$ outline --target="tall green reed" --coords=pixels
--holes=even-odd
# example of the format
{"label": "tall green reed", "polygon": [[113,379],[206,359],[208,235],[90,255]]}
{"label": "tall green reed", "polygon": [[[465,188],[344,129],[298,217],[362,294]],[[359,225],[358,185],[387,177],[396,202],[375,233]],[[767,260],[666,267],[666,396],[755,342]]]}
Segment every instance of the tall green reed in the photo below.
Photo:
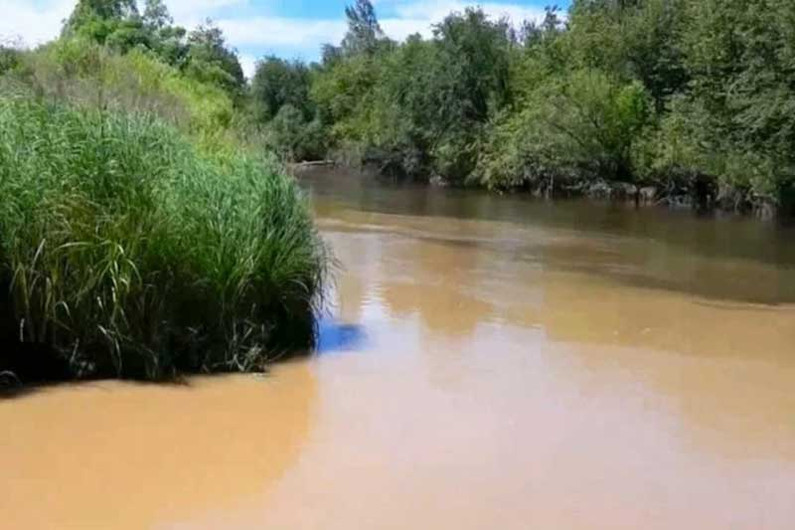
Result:
{"label": "tall green reed", "polygon": [[12,322],[2,327],[14,331],[2,340],[44,344],[91,374],[156,379],[182,372],[256,369],[275,352],[309,347],[314,337],[313,315],[321,296],[328,258],[307,206],[295,182],[257,160],[229,150],[210,154],[198,150],[170,127],[149,116],[76,109],[24,98],[0,97],[0,235],[1,303]]}

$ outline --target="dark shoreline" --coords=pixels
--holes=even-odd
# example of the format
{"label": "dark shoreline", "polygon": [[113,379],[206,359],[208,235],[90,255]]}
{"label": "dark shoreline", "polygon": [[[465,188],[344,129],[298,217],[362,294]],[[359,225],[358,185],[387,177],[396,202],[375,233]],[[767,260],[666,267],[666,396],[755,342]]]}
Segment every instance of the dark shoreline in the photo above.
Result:
{"label": "dark shoreline", "polygon": [[795,207],[778,205],[765,198],[745,198],[739,190],[720,190],[715,179],[701,178],[688,185],[673,179],[666,185],[650,182],[636,184],[622,181],[601,179],[546,184],[533,187],[529,186],[495,189],[448,180],[438,176],[428,175],[421,178],[412,178],[394,175],[382,170],[377,163],[371,162],[356,165],[334,159],[286,163],[289,172],[299,178],[303,172],[317,171],[350,172],[360,177],[392,182],[401,182],[430,187],[487,192],[499,195],[522,195],[544,200],[560,201],[580,199],[621,204],[633,204],[637,207],[657,207],[675,210],[688,210],[699,215],[723,214],[754,218],[766,222],[779,223],[785,226],[795,225]]}

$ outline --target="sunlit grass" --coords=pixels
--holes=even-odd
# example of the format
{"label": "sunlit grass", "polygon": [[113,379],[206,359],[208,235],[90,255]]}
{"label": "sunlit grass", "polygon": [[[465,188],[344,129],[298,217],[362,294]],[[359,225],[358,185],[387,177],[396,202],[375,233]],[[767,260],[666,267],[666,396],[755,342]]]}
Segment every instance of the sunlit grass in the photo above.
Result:
{"label": "sunlit grass", "polygon": [[247,370],[258,368],[275,352],[307,347],[314,338],[313,314],[325,275],[326,255],[308,209],[295,182],[259,162],[237,153],[207,154],[196,149],[172,128],[144,115],[131,116],[105,111],[80,110],[18,98],[0,98],[0,265],[4,276],[0,302],[13,321],[3,326],[14,331],[3,340],[46,344],[87,373],[156,379],[184,371]]}

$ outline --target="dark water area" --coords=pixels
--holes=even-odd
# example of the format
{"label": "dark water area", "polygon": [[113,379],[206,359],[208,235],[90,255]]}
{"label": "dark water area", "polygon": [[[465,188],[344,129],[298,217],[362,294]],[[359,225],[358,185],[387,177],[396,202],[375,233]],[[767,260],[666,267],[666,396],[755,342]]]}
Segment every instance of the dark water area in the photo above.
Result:
{"label": "dark water area", "polygon": [[[626,202],[604,202],[582,199],[547,201],[521,194],[503,195],[474,190],[429,187],[424,185],[399,183],[365,174],[313,169],[302,176],[310,195],[320,202],[359,211],[432,218],[473,219],[510,223],[517,228],[517,234],[476,244],[498,246],[514,259],[539,260],[556,267],[603,275],[613,280],[637,285],[677,290],[715,299],[771,304],[795,303],[795,226],[786,222],[766,222],[751,217],[722,213],[700,214],[688,209],[679,210],[656,206],[639,206]],[[592,235],[593,239],[585,244],[581,240],[574,246],[559,241],[538,242],[520,232],[523,226],[532,231],[546,228]]]}

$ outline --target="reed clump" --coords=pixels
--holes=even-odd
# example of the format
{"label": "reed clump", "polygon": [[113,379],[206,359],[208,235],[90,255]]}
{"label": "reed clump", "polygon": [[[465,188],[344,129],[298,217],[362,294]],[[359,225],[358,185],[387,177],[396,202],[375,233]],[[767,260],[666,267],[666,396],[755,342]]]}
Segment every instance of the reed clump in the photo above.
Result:
{"label": "reed clump", "polygon": [[71,106],[28,96],[0,96],[0,338],[7,352],[29,344],[44,347],[66,362],[76,375],[111,376],[161,380],[182,372],[255,370],[276,353],[309,347],[314,339],[314,317],[326,272],[326,252],[297,183],[280,173],[278,167],[233,149],[205,150],[151,114],[133,114]]}

